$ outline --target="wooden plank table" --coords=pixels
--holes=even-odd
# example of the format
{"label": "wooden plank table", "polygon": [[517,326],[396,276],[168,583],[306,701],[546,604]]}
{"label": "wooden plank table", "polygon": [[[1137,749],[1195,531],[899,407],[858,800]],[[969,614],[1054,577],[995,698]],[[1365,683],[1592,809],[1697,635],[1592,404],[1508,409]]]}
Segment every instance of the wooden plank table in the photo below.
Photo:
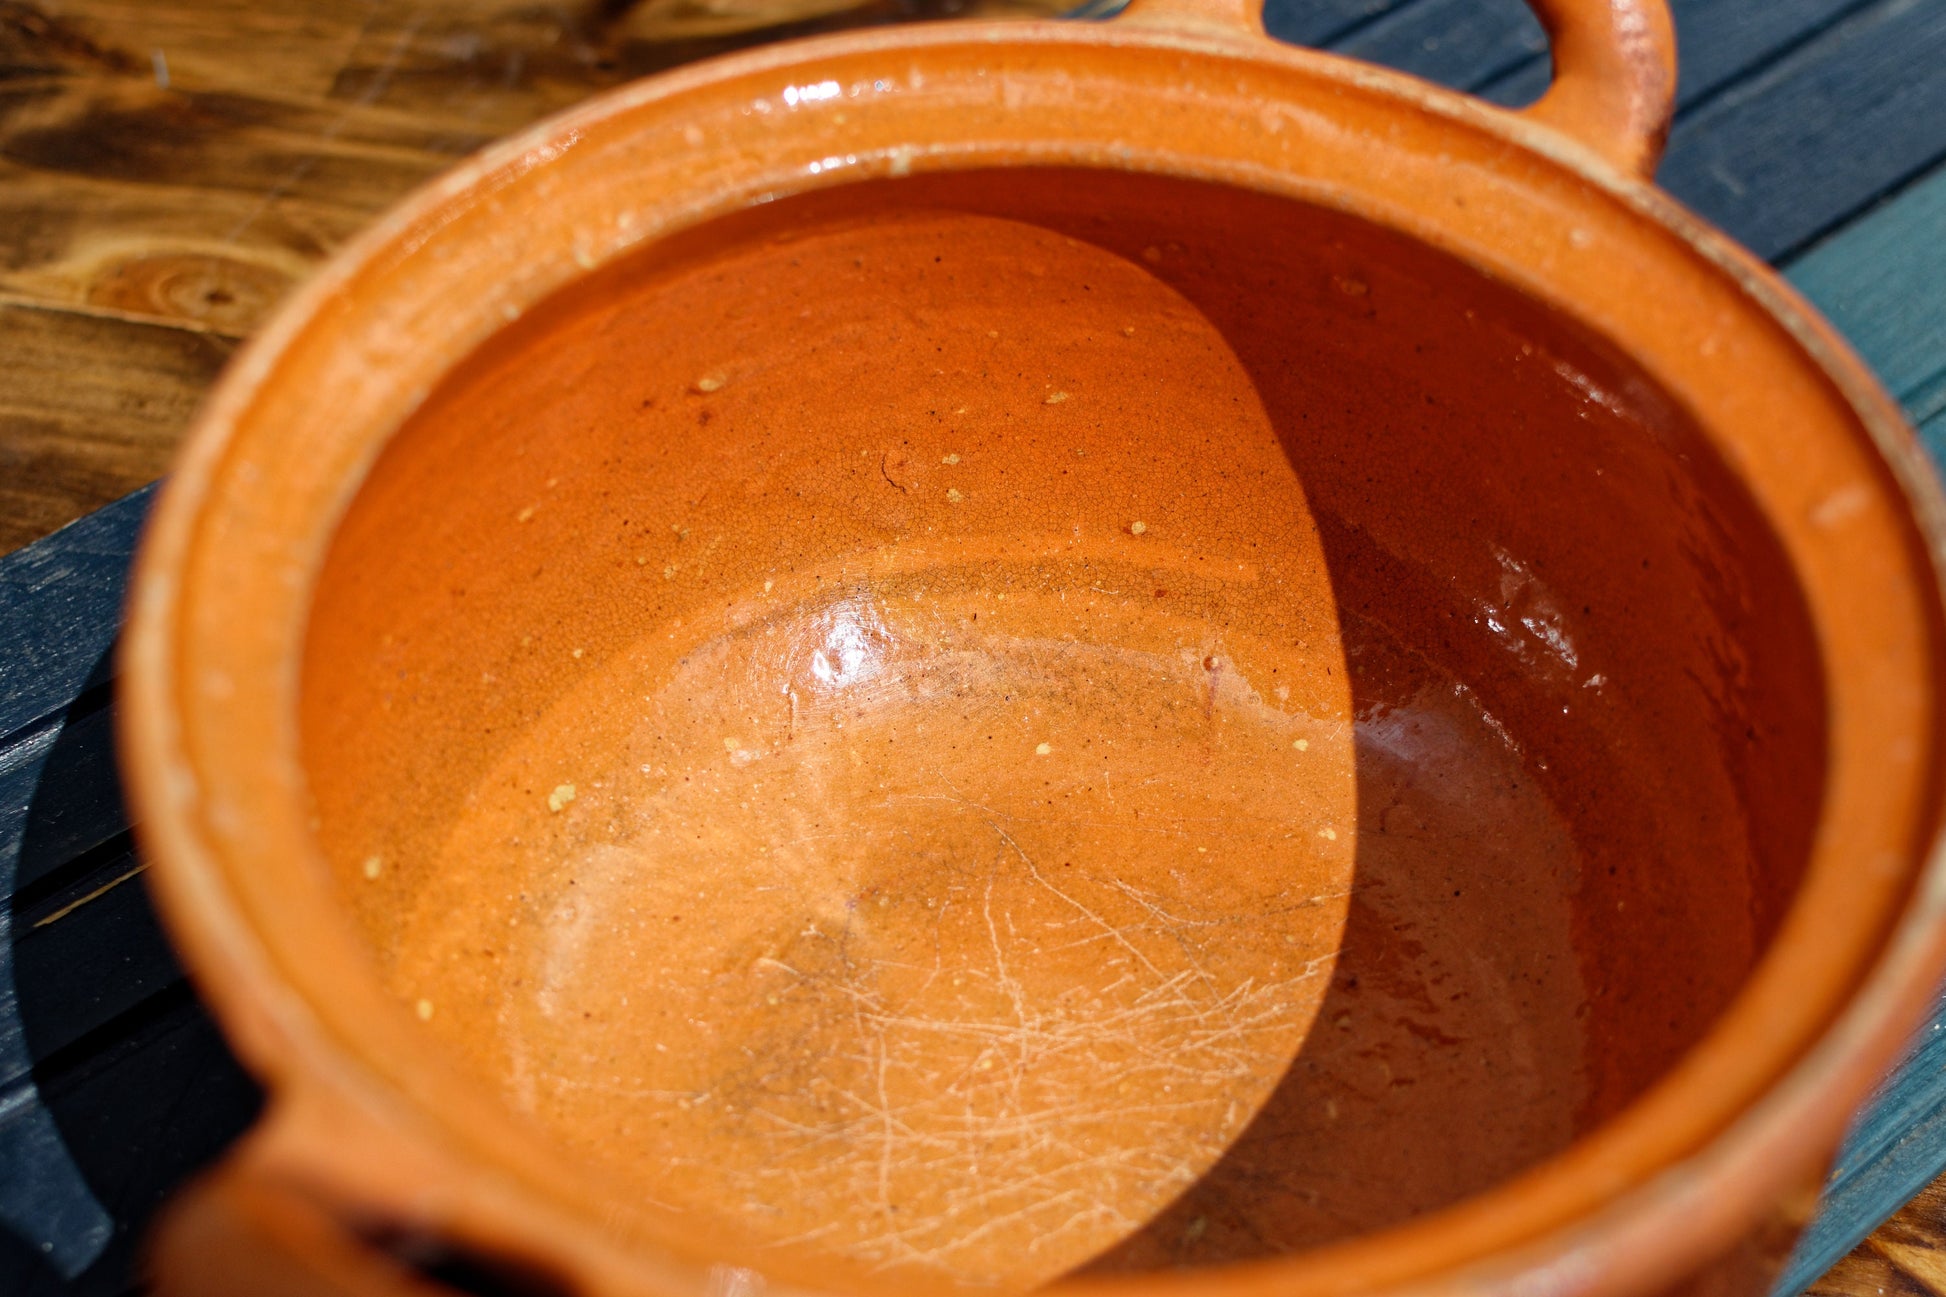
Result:
{"label": "wooden plank table", "polygon": [[[101,508],[159,476],[196,403],[234,349],[317,263],[400,195],[490,140],[610,85],[750,41],[753,22],[790,17],[764,37],[958,12],[1025,13],[1063,0],[876,0],[839,12],[840,0],[163,0],[0,0],[0,555],[89,514],[54,538],[0,560],[0,889],[13,898],[0,912],[0,1212],[46,1248],[0,1233],[0,1293],[128,1292],[136,1237],[160,1200],[250,1121],[258,1100],[186,986],[147,906],[113,768],[107,663],[129,551],[147,496]],[[1683,51],[1680,117],[1660,179],[1679,197],[1779,266],[1851,336],[1939,453],[1946,449],[1946,0],[1675,0]],[[1930,1036],[1854,1135],[1786,1286],[1795,1291],[1836,1258],[1814,1292],[1946,1294],[1946,1180],[1935,1182],[1848,1256],[1845,1249],[1946,1164],[1946,1031]],[[1267,21],[1276,35],[1394,65],[1511,105],[1533,98],[1548,74],[1542,35],[1519,0],[1272,0]]]}

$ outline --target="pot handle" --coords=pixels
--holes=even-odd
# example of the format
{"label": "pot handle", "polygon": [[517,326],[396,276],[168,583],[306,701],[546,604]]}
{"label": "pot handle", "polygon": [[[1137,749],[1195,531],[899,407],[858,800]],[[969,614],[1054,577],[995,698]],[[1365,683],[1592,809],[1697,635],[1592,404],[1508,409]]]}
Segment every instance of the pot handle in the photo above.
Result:
{"label": "pot handle", "polygon": [[[525,1256],[516,1241],[504,1237],[489,1249],[469,1245],[422,1211],[438,1198],[432,1178],[407,1145],[389,1137],[345,1104],[316,1093],[282,1097],[221,1163],[175,1195],[146,1240],[145,1276],[155,1297],[461,1297],[474,1293],[514,1293],[551,1297],[592,1290]],[[375,1174],[387,1187],[378,1195],[368,1192]]]}
{"label": "pot handle", "polygon": [[453,1297],[451,1291],[424,1281],[406,1266],[355,1238],[325,1207],[297,1185],[285,1184],[235,1156],[176,1195],[149,1239],[146,1267],[149,1290],[159,1297]]}
{"label": "pot handle", "polygon": [[[1569,136],[1628,174],[1650,179],[1663,150],[1674,109],[1676,52],[1673,24],[1666,0],[1528,0],[1548,35],[1555,76],[1545,94],[1521,114]],[[1123,16],[1130,21],[1264,36],[1260,0],[1132,0]]]}

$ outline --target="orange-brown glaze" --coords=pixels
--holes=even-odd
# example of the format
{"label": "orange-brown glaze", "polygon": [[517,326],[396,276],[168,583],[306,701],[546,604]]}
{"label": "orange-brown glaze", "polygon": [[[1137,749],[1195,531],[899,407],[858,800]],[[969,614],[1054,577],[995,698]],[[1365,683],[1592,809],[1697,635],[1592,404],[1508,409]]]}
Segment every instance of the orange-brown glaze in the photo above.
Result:
{"label": "orange-brown glaze", "polygon": [[[410,437],[473,436],[500,410],[523,462],[469,520],[480,540],[411,548],[454,556],[447,597],[507,611],[469,702],[441,710],[462,725],[512,711],[436,767],[391,753],[413,799],[466,813],[339,816],[333,778],[316,779],[329,833],[345,833],[352,878],[398,995],[563,1141],[660,1201],[738,1218],[761,1239],[811,1244],[875,1271],[915,1270],[1018,1288],[1050,1280],[1140,1227],[1219,1158],[1280,1080],[1323,998],[1351,894],[1358,817],[1346,670],[1315,527],[1263,411],[1220,334],[1146,269],[1050,231],[995,218],[918,213],[763,240],[580,316],[427,414]],[[465,621],[373,631],[387,658],[409,663]],[[1208,447],[1199,480],[1153,447],[1186,432]],[[369,750],[420,725],[344,715]],[[1179,370],[1197,395],[1159,403],[1146,375]],[[540,594],[508,547],[548,546]],[[685,336],[642,345],[676,318]]]}
{"label": "orange-brown glaze", "polygon": [[[1328,699],[1277,701],[1271,680],[1302,678],[1303,661],[1201,620],[1118,617],[1056,564],[1046,589],[1018,569],[931,567],[803,604],[707,640],[649,645],[620,657],[558,703],[480,784],[470,813],[427,869],[401,933],[393,987],[563,1141],[663,1202],[741,1214],[759,1237],[804,1240],[882,1271],[917,1269],[1017,1288],[1050,1279],[1141,1226],[1218,1158],[1277,1084],[1323,999],[1343,927],[1356,844],[1349,730]],[[1122,583],[1148,574],[1098,561],[1091,575]]]}
{"label": "orange-brown glaze", "polygon": [[775,205],[616,269],[532,314],[459,369],[382,457],[339,532],[313,615],[303,719],[321,835],[395,995],[550,1136],[636,1191],[800,1252],[871,1272],[1031,1287],[1109,1249],[1108,1270],[1265,1255],[1366,1231],[1460,1199],[1533,1165],[1642,1091],[1703,1030],[1747,974],[1796,878],[1820,777],[1815,654],[1773,542],[1677,412],[1591,339],[1460,267],[1338,216],[1187,183],[1046,172],[1030,179],[915,181]]}

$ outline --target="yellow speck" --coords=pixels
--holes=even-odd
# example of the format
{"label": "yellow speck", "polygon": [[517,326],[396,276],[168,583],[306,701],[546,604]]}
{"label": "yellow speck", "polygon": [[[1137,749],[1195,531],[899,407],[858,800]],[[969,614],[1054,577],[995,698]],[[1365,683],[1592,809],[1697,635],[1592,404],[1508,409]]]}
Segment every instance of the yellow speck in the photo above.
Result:
{"label": "yellow speck", "polygon": [[993,1062],[991,1058],[987,1057],[980,1060],[976,1065],[976,1070],[984,1072],[992,1070]]}
{"label": "yellow speck", "polygon": [[1051,405],[1060,403],[1069,399],[1069,394],[1064,391],[1056,391],[1049,394],[1044,400],[1044,404]]}
{"label": "yellow speck", "polygon": [[556,787],[548,797],[548,805],[551,812],[557,813],[576,798],[576,787],[571,783],[564,783]]}
{"label": "yellow speck", "polygon": [[725,737],[722,741],[724,747],[726,751],[733,752],[737,751],[741,746],[740,741],[733,737]]}
{"label": "yellow speck", "polygon": [[986,335],[991,339],[996,339],[1000,336],[998,330],[989,330]]}
{"label": "yellow speck", "polygon": [[1036,746],[1036,754],[1042,756],[1049,755],[1052,749],[1050,744],[1043,742]]}
{"label": "yellow speck", "polygon": [[1301,738],[1293,742],[1293,748],[1299,751],[1303,751],[1308,750],[1309,745],[1308,740]]}
{"label": "yellow speck", "polygon": [[715,392],[725,387],[726,379],[721,373],[711,373],[697,380],[695,386],[697,391],[705,394]]}
{"label": "yellow speck", "polygon": [[887,908],[890,904],[890,900],[889,896],[881,894],[877,899],[876,903],[878,908]]}
{"label": "yellow speck", "polygon": [[434,1014],[434,1007],[431,1001],[422,998],[417,1001],[415,1008],[418,1018],[422,1021],[429,1021]]}
{"label": "yellow speck", "polygon": [[536,511],[534,506],[530,505],[521,509],[517,515],[517,521],[523,523],[531,520]]}
{"label": "yellow speck", "polygon": [[954,452],[943,457],[941,461],[942,465],[957,465],[960,461],[960,456]]}
{"label": "yellow speck", "polygon": [[1207,848],[1202,846],[1198,846],[1197,850],[1199,854],[1207,854]]}
{"label": "yellow speck", "polygon": [[1320,835],[1328,840],[1335,841],[1338,836],[1335,829],[1327,827],[1320,830]]}
{"label": "yellow speck", "polygon": [[581,648],[576,648],[571,651],[572,658],[577,659],[581,659],[584,655],[584,650]]}
{"label": "yellow speck", "polygon": [[968,407],[962,406],[957,408],[952,412],[956,415],[965,415],[968,411]]}
{"label": "yellow speck", "polygon": [[1126,326],[1121,330],[1124,337],[1133,337],[1136,332],[1133,326]]}
{"label": "yellow speck", "polygon": [[764,593],[770,593],[774,585],[774,580],[766,580],[763,587]]}
{"label": "yellow speck", "polygon": [[367,857],[363,863],[363,875],[368,880],[376,880],[382,871],[382,858],[376,855]]}
{"label": "yellow speck", "polygon": [[649,563],[648,556],[644,555],[636,557],[635,561],[638,566],[645,566]]}
{"label": "yellow speck", "polygon": [[1131,523],[1130,528],[1131,534],[1140,536],[1145,533],[1147,529],[1145,521],[1137,520]]}
{"label": "yellow speck", "polygon": [[957,504],[964,498],[959,490],[955,488],[948,490],[946,494],[948,502]]}
{"label": "yellow speck", "polygon": [[676,575],[678,568],[674,565],[667,565],[663,570],[663,575],[665,579],[671,579]]}
{"label": "yellow speck", "polygon": [[1349,276],[1337,276],[1334,281],[1337,288],[1343,293],[1349,296],[1365,296],[1369,290],[1368,285],[1363,281],[1357,278]]}

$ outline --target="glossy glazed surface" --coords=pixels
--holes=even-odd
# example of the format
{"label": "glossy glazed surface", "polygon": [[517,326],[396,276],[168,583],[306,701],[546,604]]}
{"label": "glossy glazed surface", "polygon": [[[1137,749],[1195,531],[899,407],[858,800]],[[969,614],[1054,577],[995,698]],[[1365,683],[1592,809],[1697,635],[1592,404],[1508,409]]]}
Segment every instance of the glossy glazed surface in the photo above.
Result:
{"label": "glossy glazed surface", "polygon": [[1557,1151],[1653,1083],[1729,1001],[1780,918],[1805,856],[1822,776],[1822,689],[1806,612],[1775,541],[1678,409],[1597,340],[1451,260],[1347,217],[1213,186],[1102,173],[1031,171],[860,185],[735,217],[603,272],[509,328],[435,393],[378,463],[335,542],[316,599],[304,672],[304,738],[321,837],[393,994],[511,1105],[625,1191],[717,1218],[830,1269],[1031,1285],[1109,1249],[1108,1270],[1268,1255],[1380,1227],[1479,1191]]}

